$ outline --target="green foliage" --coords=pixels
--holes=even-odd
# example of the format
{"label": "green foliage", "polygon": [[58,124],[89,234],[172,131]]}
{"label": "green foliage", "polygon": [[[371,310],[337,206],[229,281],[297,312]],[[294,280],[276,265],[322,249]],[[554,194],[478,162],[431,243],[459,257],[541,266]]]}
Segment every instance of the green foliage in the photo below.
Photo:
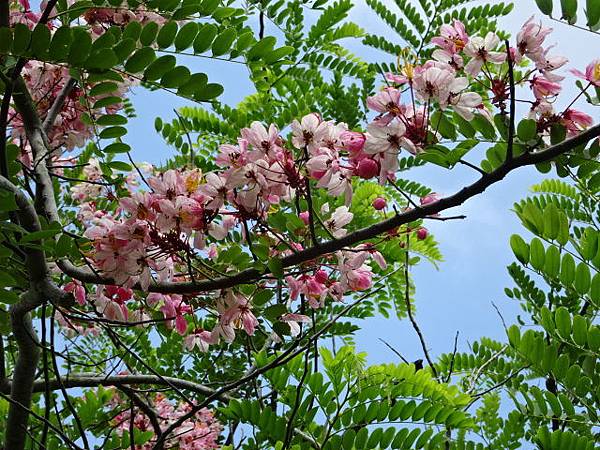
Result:
{"label": "green foliage", "polygon": [[537,6],[544,15],[552,16],[553,12],[560,11],[560,19],[565,21],[570,24],[576,24],[578,20],[578,10],[584,9],[584,19],[582,25],[586,26],[593,31],[600,29],[600,4],[595,0],[560,0],[560,8],[555,7],[554,3],[558,3],[558,0],[536,0]]}

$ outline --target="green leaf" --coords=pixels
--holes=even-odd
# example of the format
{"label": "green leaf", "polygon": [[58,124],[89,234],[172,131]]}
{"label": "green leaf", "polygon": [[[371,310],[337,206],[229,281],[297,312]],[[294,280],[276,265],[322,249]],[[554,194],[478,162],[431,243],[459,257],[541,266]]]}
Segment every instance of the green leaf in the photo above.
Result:
{"label": "green leaf", "polygon": [[588,20],[586,24],[590,27],[594,27],[600,23],[600,2],[597,0],[587,0],[586,7],[586,12]]}
{"label": "green leaf", "polygon": [[588,267],[585,263],[581,263],[576,267],[574,286],[577,292],[582,295],[587,294],[590,288],[591,282],[591,277],[590,272]]}
{"label": "green leaf", "polygon": [[518,235],[511,235],[510,241],[510,245],[513,252],[519,261],[523,264],[528,264],[529,260],[529,247],[525,241]]}
{"label": "green leaf", "polygon": [[125,153],[131,150],[130,146],[127,144],[120,142],[116,142],[104,147],[103,151],[107,153]]}
{"label": "green leaf", "polygon": [[571,319],[570,315],[568,311],[565,307],[559,307],[555,312],[555,319],[556,327],[559,333],[562,337],[566,339],[570,337],[571,331]]}
{"label": "green leaf", "polygon": [[121,161],[111,161],[107,163],[106,164],[112,169],[127,172],[131,171],[133,167],[129,164]]}
{"label": "green leaf", "polygon": [[587,344],[587,339],[588,323],[586,319],[581,316],[577,315],[573,317],[572,328],[573,341],[578,345],[582,347]]}
{"label": "green leaf", "polygon": [[573,282],[575,278],[575,263],[573,257],[569,253],[565,253],[562,258],[561,267],[561,272],[560,279],[562,283],[566,286],[570,286]]}
{"label": "green leaf", "polygon": [[493,125],[489,121],[487,118],[480,114],[476,114],[473,119],[470,123],[476,131],[480,132],[485,138],[491,140],[495,140],[496,136],[495,130]]}
{"label": "green leaf", "polygon": [[161,79],[160,85],[167,88],[176,88],[186,83],[190,78],[191,74],[188,68],[184,66],[178,66],[166,73]]}
{"label": "green leaf", "polygon": [[576,23],[577,4],[577,0],[561,0],[562,18],[567,20],[571,24]]}
{"label": "green leaf", "polygon": [[154,61],[155,57],[155,51],[150,47],[143,47],[135,52],[127,61],[125,64],[125,68],[127,71],[135,74],[141,72]]}
{"label": "green leaf", "polygon": [[212,44],[212,52],[213,56],[220,56],[225,54],[229,52],[237,35],[236,29],[232,27],[226,29],[217,36]]}
{"label": "green leaf", "polygon": [[123,125],[127,124],[128,120],[127,118],[121,115],[115,114],[108,114],[99,117],[96,121],[97,124],[101,126],[106,126]]}
{"label": "green leaf", "polygon": [[119,126],[112,126],[101,131],[99,135],[100,139],[109,139],[118,138],[123,136],[127,133],[127,129],[123,127]]}
{"label": "green leaf", "polygon": [[201,27],[194,41],[193,48],[195,53],[202,53],[210,48],[218,32],[218,29],[216,25],[209,23]]}
{"label": "green leaf", "polygon": [[553,0],[536,0],[537,5],[541,12],[546,15],[551,15],[553,10]]}
{"label": "green leaf", "polygon": [[13,211],[19,209],[16,203],[14,194],[11,192],[0,190],[0,211]]}
{"label": "green leaf", "polygon": [[206,87],[208,80],[207,74],[201,73],[195,73],[197,74],[192,74],[188,81],[184,84],[179,87],[177,93],[183,96],[189,96],[202,91]]}
{"label": "green leaf", "polygon": [[195,22],[189,22],[182,26],[177,34],[174,43],[176,50],[181,51],[186,49],[190,47],[194,41],[197,35],[198,31],[198,24]]}
{"label": "green leaf", "polygon": [[14,304],[18,302],[19,300],[19,296],[13,291],[6,289],[0,289],[0,303],[9,304]]}
{"label": "green leaf", "polygon": [[270,301],[274,295],[274,294],[273,290],[269,289],[263,289],[257,292],[253,297],[252,302],[252,303],[257,306],[261,306]]}
{"label": "green leaf", "polygon": [[97,101],[93,104],[92,109],[98,109],[113,105],[122,102],[122,98],[121,97],[113,96],[108,96],[110,97],[105,97]]}
{"label": "green leaf", "polygon": [[171,70],[176,66],[176,60],[175,56],[171,55],[163,55],[151,63],[146,69],[144,73],[144,78],[150,81],[158,80],[164,75]]}
{"label": "green leaf", "polygon": [[291,46],[284,46],[274,50],[265,56],[263,59],[266,64],[273,64],[288,55],[294,52],[295,48]]}
{"label": "green leaf", "polygon": [[542,242],[538,238],[534,238],[531,242],[530,247],[530,261],[533,268],[537,270],[541,270],[543,268],[545,259],[545,251]]}
{"label": "green leaf", "polygon": [[161,28],[156,39],[159,48],[165,48],[170,47],[173,43],[178,30],[177,22],[171,21],[163,25]]}
{"label": "green leaf", "polygon": [[0,54],[6,54],[10,53],[10,50],[12,46],[12,32],[10,28],[4,27],[0,27]]}
{"label": "green leaf", "polygon": [[248,52],[247,56],[248,60],[252,61],[257,60],[261,58],[268,53],[273,50],[274,46],[276,42],[276,37],[269,36],[262,39],[255,44]]}
{"label": "green leaf", "polygon": [[274,276],[278,278],[282,278],[284,273],[282,260],[278,258],[272,258],[268,261],[267,265],[269,269]]}
{"label": "green leaf", "polygon": [[47,52],[51,41],[51,36],[49,28],[44,24],[38,24],[34,29],[32,34],[31,49],[34,56],[39,58],[43,58]]}
{"label": "green leaf", "polygon": [[142,45],[147,46],[151,45],[154,41],[158,33],[159,27],[158,23],[150,21],[146,24],[141,32],[139,40]]}
{"label": "green leaf", "polygon": [[200,90],[195,93],[194,96],[197,100],[210,100],[217,97],[223,93],[224,89],[220,84],[214,83],[208,83]]}
{"label": "green leaf", "polygon": [[455,127],[452,121],[451,122],[444,113],[440,111],[437,111],[433,114],[432,114],[430,122],[432,127],[438,131],[441,135],[443,137],[447,139],[456,140],[457,136]]}
{"label": "green leaf", "polygon": [[98,96],[104,94],[111,93],[117,90],[118,86],[116,83],[109,81],[97,84],[90,89],[88,93],[90,97]]}
{"label": "green leaf", "polygon": [[518,123],[517,130],[517,135],[522,142],[527,143],[537,138],[537,124],[535,120],[531,119],[525,119]]}
{"label": "green leaf", "polygon": [[52,237],[61,232],[61,229],[51,229],[47,230],[41,230],[29,233],[21,237],[20,243],[26,243],[44,239]]}
{"label": "green leaf", "polygon": [[72,28],[72,34],[73,38],[68,57],[68,62],[74,66],[81,66],[87,59],[92,47],[92,40],[87,31],[82,28]]}
{"label": "green leaf", "polygon": [[27,26],[21,23],[17,23],[14,27],[13,32],[14,33],[13,40],[13,45],[12,52],[16,55],[24,55],[29,48],[31,40],[31,32]]}

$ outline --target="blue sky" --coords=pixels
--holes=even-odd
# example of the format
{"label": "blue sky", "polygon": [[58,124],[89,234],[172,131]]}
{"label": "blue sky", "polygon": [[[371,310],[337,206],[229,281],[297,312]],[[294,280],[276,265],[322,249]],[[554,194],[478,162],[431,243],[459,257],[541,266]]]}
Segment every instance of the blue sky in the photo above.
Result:
{"label": "blue sky", "polygon": [[[492,305],[496,304],[510,324],[519,312],[518,304],[504,295],[503,289],[512,284],[505,267],[513,260],[508,243],[510,235],[514,233],[526,234],[510,209],[515,202],[527,195],[529,187],[543,178],[534,169],[526,168],[508,176],[505,180],[452,212],[468,215],[466,221],[432,222],[427,225],[438,240],[445,259],[438,270],[424,262],[415,269],[417,317],[433,355],[451,351],[456,330],[460,330],[459,347],[464,348],[482,335],[504,340],[505,334],[499,317]],[[139,88],[133,99],[139,117],[132,121],[128,139],[133,148],[135,160],[158,163],[167,159],[173,152],[154,131],[153,123],[156,116],[171,120],[174,116],[173,109],[188,103],[176,97],[160,92],[150,93]],[[364,322],[356,340],[358,350],[369,352],[369,361],[373,363],[394,361],[397,357],[386,348],[377,338],[384,339],[396,348],[409,360],[421,358],[422,354],[415,334],[407,320],[375,318]],[[591,34],[543,18],[544,23],[556,29],[548,40],[556,45],[556,52],[567,56],[570,60],[569,67],[584,68],[591,60],[600,56],[585,49]],[[242,66],[197,59],[190,63],[226,87],[223,100],[234,105],[252,90]],[[452,171],[430,167],[408,173],[408,176],[429,186],[442,195],[449,195],[475,179],[474,171],[460,167]],[[540,17],[533,0],[518,0],[514,11],[501,22],[501,27],[515,33],[533,13]],[[357,23],[368,31],[382,32],[382,23],[362,1],[357,1],[349,19]],[[352,44],[350,48],[366,59],[377,57],[373,52]],[[575,96],[575,86],[567,88],[562,101],[567,103]],[[476,154],[469,154],[471,161],[477,161]],[[586,111],[585,104],[581,101],[578,106]],[[275,32],[267,24],[267,33]],[[393,2],[389,2],[391,10],[396,6]]]}

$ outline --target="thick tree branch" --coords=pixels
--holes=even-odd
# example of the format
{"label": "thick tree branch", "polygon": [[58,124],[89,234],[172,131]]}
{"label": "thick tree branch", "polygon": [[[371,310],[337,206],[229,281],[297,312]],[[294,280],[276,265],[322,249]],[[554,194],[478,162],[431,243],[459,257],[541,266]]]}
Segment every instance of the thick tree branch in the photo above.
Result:
{"label": "thick tree branch", "polygon": [[[460,205],[471,198],[483,192],[489,187],[503,179],[509,173],[519,168],[548,161],[600,136],[600,125],[596,125],[574,137],[535,153],[526,153],[507,161],[495,170],[482,176],[475,182],[452,195],[426,205],[416,207],[371,226],[358,230],[343,237],[322,243],[317,247],[312,247],[290,255],[282,259],[282,266],[286,268],[300,264],[373,238],[402,225],[437,214],[443,211]],[[164,282],[151,284],[149,288],[150,292],[173,293],[193,293],[228,288],[241,284],[253,283],[262,277],[268,275],[268,271],[262,271],[255,269],[248,269],[232,275],[196,282]],[[80,281],[98,284],[114,284],[113,280],[108,277],[100,277],[86,269],[74,266],[71,262],[64,260],[57,263],[64,273]]]}

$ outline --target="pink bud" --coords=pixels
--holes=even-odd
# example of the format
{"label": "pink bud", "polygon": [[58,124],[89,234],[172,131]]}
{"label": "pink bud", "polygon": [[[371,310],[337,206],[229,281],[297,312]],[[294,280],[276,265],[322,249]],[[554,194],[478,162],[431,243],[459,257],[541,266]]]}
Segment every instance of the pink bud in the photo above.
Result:
{"label": "pink bud", "polygon": [[362,152],[366,138],[364,134],[365,133],[349,131],[345,131],[340,134],[340,139],[347,150],[354,153]]}
{"label": "pink bud", "polygon": [[428,204],[433,203],[439,200],[439,195],[433,192],[425,196],[420,199],[420,203],[422,206]]}
{"label": "pink bud", "polygon": [[303,221],[305,225],[308,225],[309,223],[309,213],[308,211],[304,211],[299,214],[299,218]]}
{"label": "pink bud", "polygon": [[385,199],[381,197],[377,197],[372,203],[373,208],[377,210],[381,210],[385,208],[387,203]]}
{"label": "pink bud", "polygon": [[428,230],[425,228],[422,227],[418,229],[416,233],[417,237],[419,240],[423,240],[427,238],[428,234]]}
{"label": "pink bud", "polygon": [[328,279],[328,273],[323,270],[318,270],[315,274],[315,280],[319,283],[324,284]]}
{"label": "pink bud", "polygon": [[359,176],[364,179],[368,179],[372,178],[378,174],[379,170],[379,165],[373,160],[369,158],[365,158],[360,161],[357,167],[356,171]]}

